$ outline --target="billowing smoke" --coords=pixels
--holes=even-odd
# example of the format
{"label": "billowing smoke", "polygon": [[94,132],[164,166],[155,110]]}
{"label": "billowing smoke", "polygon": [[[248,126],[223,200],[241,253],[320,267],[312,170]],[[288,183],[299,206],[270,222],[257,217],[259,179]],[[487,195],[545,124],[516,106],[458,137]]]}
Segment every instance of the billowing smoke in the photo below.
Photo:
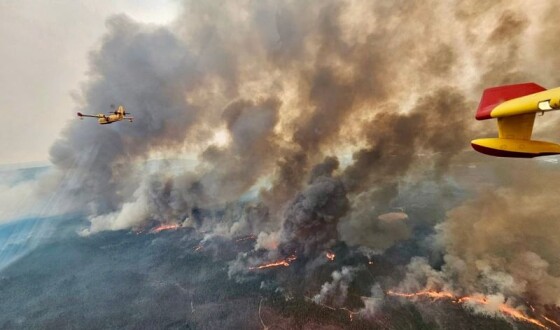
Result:
{"label": "billowing smoke", "polygon": [[328,304],[334,306],[340,307],[344,304],[348,294],[348,290],[349,286],[353,279],[355,271],[353,267],[344,267],[339,271],[334,271],[331,276],[332,276],[332,282],[327,282],[323,284],[319,293],[313,297],[313,301],[320,304]]}
{"label": "billowing smoke", "polygon": [[445,247],[448,269],[456,274],[457,283],[463,288],[473,291],[496,293],[536,300],[543,304],[560,305],[560,260],[556,252],[560,246],[560,241],[546,234],[559,230],[560,213],[556,206],[557,197],[542,193],[555,191],[558,174],[553,171],[529,164],[522,166],[513,166],[512,173],[523,173],[532,172],[534,175],[520,175],[514,179],[508,179],[506,183],[496,189],[484,189],[475,197],[449,212],[446,221],[436,227],[439,244]]}
{"label": "billowing smoke", "polygon": [[[363,295],[374,293],[374,300],[365,300],[365,310],[378,311],[383,289],[421,290],[425,288],[529,300],[559,306],[560,268],[555,186],[551,170],[543,174],[535,161],[499,160],[479,156],[469,149],[470,139],[494,134],[494,123],[475,123],[473,117],[481,89],[495,85],[531,81],[551,87],[560,80],[549,73],[560,63],[549,31],[560,28],[554,19],[542,21],[554,6],[553,1],[538,3],[529,14],[518,1],[483,1],[449,2],[427,5],[408,1],[261,1],[184,1],[183,12],[170,27],[142,25],[123,15],[108,19],[108,31],[99,48],[91,52],[89,76],[76,100],[78,110],[85,113],[105,113],[110,104],[124,104],[136,120],[101,126],[87,121],[70,123],[50,152],[59,179],[44,180],[43,187],[57,187],[78,210],[86,209],[91,225],[81,233],[138,228],[160,223],[191,225],[208,237],[255,235],[254,250],[240,255],[231,263],[230,275],[249,272],[265,261],[312,263],[305,271],[314,272],[326,250],[337,247],[348,252],[335,262],[347,263],[318,294],[317,302],[334,290],[343,295],[354,277],[353,266],[362,250],[387,258],[398,257],[393,269],[400,279],[377,276]],[[166,162],[195,158],[195,166],[177,166]]]}
{"label": "billowing smoke", "polygon": [[74,122],[66,128],[61,137],[51,148],[51,162],[70,179],[65,191],[76,201],[90,206],[92,214],[97,215],[120,209],[125,197],[137,189],[127,182],[138,179],[133,176],[135,159],[144,158],[152,151],[164,148],[176,148],[182,146],[190,129],[201,111],[187,101],[186,93],[195,86],[198,78],[190,52],[168,29],[161,27],[145,27],[124,16],[117,16],[108,20],[107,25],[109,30],[99,50],[92,53],[90,63],[90,80],[84,87],[79,106],[81,112],[97,114],[110,110],[109,104],[124,104],[127,110],[133,113],[136,119],[133,125],[108,126],[101,129],[86,122]]}
{"label": "billowing smoke", "polygon": [[[341,217],[348,210],[349,204],[345,188],[341,181],[329,176],[316,177],[305,190],[298,194],[287,207],[284,220],[282,225],[280,251],[285,255],[292,253],[309,258],[315,258],[336,243],[338,238],[337,225]],[[333,159],[326,159],[326,163],[331,163]],[[329,165],[320,163],[319,167],[324,167]],[[316,168],[312,173],[316,174],[320,169]]]}

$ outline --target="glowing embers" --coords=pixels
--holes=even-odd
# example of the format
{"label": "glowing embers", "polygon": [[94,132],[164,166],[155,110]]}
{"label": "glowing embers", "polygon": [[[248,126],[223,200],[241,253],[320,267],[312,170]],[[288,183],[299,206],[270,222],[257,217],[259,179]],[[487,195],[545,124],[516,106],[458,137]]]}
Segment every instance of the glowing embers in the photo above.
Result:
{"label": "glowing embers", "polygon": [[327,251],[326,254],[326,258],[330,261],[334,261],[335,257],[336,257],[335,253],[334,253],[331,251]]}
{"label": "glowing embers", "polygon": [[179,228],[181,226],[178,224],[162,224],[160,225],[155,227],[150,230],[150,233],[158,233],[164,231],[171,230],[175,230]]}
{"label": "glowing embers", "polygon": [[[489,299],[486,297],[481,295],[475,296],[470,296],[456,297],[452,292],[441,291],[425,290],[414,293],[409,293],[395,292],[390,290],[386,292],[386,295],[400,297],[409,299],[420,298],[429,298],[435,300],[446,299],[458,304],[466,304],[485,305],[489,304]],[[521,311],[506,304],[500,303],[497,309],[502,315],[521,321],[533,324],[542,328],[547,328],[542,322],[535,318],[532,318],[526,315]],[[556,325],[556,322],[543,315],[538,316],[549,322]]]}
{"label": "glowing embers", "polygon": [[249,267],[249,270],[256,270],[274,268],[284,266],[282,267],[287,267],[298,258],[294,255],[291,255],[287,257],[273,262],[262,264],[258,266],[253,267]]}
{"label": "glowing embers", "polygon": [[388,292],[387,290],[387,295],[408,298],[425,297],[430,298],[435,300],[447,298],[448,299],[455,299],[454,295],[448,292],[442,292],[426,290],[415,293],[402,293],[396,292],[389,290]]}

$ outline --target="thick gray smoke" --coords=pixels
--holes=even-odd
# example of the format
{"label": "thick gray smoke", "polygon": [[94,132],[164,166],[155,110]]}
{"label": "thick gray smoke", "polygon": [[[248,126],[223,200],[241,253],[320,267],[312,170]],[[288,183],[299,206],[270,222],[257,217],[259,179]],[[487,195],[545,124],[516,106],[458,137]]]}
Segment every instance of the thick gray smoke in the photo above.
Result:
{"label": "thick gray smoke", "polygon": [[560,264],[557,252],[560,247],[560,241],[546,234],[558,231],[560,214],[557,206],[557,196],[542,193],[555,190],[558,176],[556,170],[531,164],[522,164],[510,167],[511,174],[520,173],[529,173],[515,178],[509,178],[497,189],[481,189],[478,195],[448,213],[448,219],[436,227],[439,244],[445,247],[446,274],[455,278],[459,286],[469,292],[499,293],[512,297],[522,297],[527,300],[535,299],[541,303],[560,306]]}
{"label": "thick gray smoke", "polygon": [[[189,224],[210,235],[256,235],[255,255],[241,256],[232,265],[232,275],[273,257],[284,258],[295,253],[301,262],[311,262],[337,244],[380,253],[413,241],[418,252],[403,251],[408,263],[412,254],[427,254],[411,263],[401,288],[421,290],[437,278],[439,285],[459,293],[503,294],[558,305],[558,239],[555,234],[557,216],[552,198],[556,191],[551,179],[515,183],[531,169],[539,170],[531,160],[521,168],[509,165],[518,160],[501,161],[479,156],[469,149],[469,140],[494,134],[494,123],[474,123],[474,111],[483,88],[501,84],[533,81],[551,87],[560,81],[549,73],[560,64],[549,29],[556,31],[560,27],[553,18],[542,23],[554,2],[540,2],[529,15],[520,1],[456,1],[427,4],[408,1],[261,1],[184,1],[184,10],[171,27],[141,25],[125,16],[111,17],[100,47],[91,53],[88,77],[77,100],[78,111],[95,114],[107,111],[110,104],[124,104],[136,120],[103,126],[90,122],[71,122],[51,149],[51,159],[58,172],[56,179],[45,180],[43,186],[58,185],[72,204],[89,215],[91,224],[83,233],[136,228],[156,223]],[[412,188],[428,181],[441,197],[416,196],[419,205],[398,205]],[[196,165],[189,170],[159,161],[149,170],[155,158],[183,159],[196,157]],[[468,201],[460,206],[449,188],[458,186]],[[335,279],[325,290],[345,290]],[[430,262],[443,264],[441,272],[431,267]],[[336,273],[337,278],[352,281],[353,277]],[[527,267],[538,271],[527,276]],[[483,180],[475,176],[486,170]],[[437,244],[425,243],[430,236]]]}
{"label": "thick gray smoke", "polygon": [[282,227],[280,250],[284,255],[294,254],[313,259],[336,243],[338,237],[337,226],[339,219],[347,212],[349,204],[343,184],[339,180],[323,176],[317,178],[288,205]]}
{"label": "thick gray smoke", "polygon": [[133,176],[135,160],[145,158],[151,151],[179,147],[184,143],[189,130],[202,111],[186,100],[186,93],[195,86],[198,78],[190,51],[168,29],[161,27],[145,27],[124,16],[117,16],[108,20],[107,25],[109,30],[100,49],[92,53],[90,63],[90,80],[85,84],[79,108],[81,112],[94,114],[108,112],[110,104],[123,104],[136,118],[134,124],[99,127],[91,122],[76,122],[69,125],[51,149],[51,162],[65,175],[75,179],[73,184],[69,184],[66,191],[74,200],[91,206],[93,214],[102,214],[120,209],[126,195],[132,193],[129,181],[138,179]]}

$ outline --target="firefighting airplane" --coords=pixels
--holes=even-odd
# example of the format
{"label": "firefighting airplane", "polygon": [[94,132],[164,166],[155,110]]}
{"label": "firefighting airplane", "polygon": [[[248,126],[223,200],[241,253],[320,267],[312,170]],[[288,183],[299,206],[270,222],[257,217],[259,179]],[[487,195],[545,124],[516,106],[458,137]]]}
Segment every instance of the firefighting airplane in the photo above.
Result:
{"label": "firefighting airplane", "polygon": [[[134,118],[130,116],[127,117],[126,115],[131,113],[127,113],[122,105],[119,105],[117,109],[113,112],[109,112],[107,115],[103,114],[91,115],[83,114],[80,112],[77,113],[77,115],[81,120],[85,117],[98,118],[98,123],[103,125],[104,124],[109,124],[126,119],[132,122]],[[114,106],[111,107],[114,108]]]}
{"label": "firefighting airplane", "polygon": [[546,112],[560,109],[560,87],[548,90],[534,83],[524,83],[486,89],[483,94],[475,118],[479,120],[497,118],[498,128],[498,138],[484,138],[471,141],[472,147],[477,151],[491,156],[504,157],[530,158],[534,157],[560,154],[560,145],[550,142],[531,140],[534,121],[537,113],[542,115]]}

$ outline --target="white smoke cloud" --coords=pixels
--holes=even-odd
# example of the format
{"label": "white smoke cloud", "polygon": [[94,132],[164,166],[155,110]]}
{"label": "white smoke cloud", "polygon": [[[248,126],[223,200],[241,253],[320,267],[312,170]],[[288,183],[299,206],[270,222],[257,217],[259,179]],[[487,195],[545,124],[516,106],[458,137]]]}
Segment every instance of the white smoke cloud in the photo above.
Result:
{"label": "white smoke cloud", "polygon": [[311,299],[316,303],[331,305],[337,307],[343,306],[347,298],[349,286],[354,278],[356,270],[354,267],[344,267],[339,271],[338,269],[332,273],[332,281],[324,283],[321,288],[320,292]]}

